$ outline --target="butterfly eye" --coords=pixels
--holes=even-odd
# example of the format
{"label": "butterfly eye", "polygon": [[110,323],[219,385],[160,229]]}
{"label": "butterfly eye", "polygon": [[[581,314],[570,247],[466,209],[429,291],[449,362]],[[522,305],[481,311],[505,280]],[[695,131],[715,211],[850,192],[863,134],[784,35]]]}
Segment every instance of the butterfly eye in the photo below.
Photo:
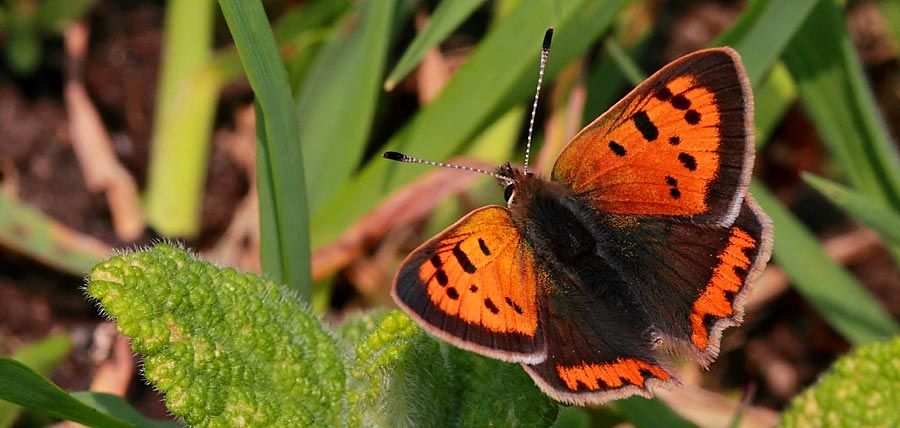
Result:
{"label": "butterfly eye", "polygon": [[504,190],[504,197],[508,205],[509,204],[510,204],[514,195],[515,191],[515,185],[516,184],[512,183],[508,185],[507,185]]}

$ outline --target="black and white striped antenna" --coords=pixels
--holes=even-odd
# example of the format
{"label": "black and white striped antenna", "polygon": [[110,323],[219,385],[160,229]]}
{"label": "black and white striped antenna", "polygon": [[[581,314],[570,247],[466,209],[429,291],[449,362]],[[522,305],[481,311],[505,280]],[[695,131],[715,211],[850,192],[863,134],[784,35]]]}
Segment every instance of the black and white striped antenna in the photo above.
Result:
{"label": "black and white striped antenna", "polygon": [[[524,166],[523,171],[527,174],[534,125],[541,88],[546,65],[548,59],[553,32],[553,27],[547,29],[543,39],[538,80],[530,118],[527,136]],[[426,160],[417,158],[399,152],[389,151],[382,154],[384,158],[405,163],[418,163],[433,166],[450,168],[480,173],[494,177],[504,181],[508,184],[513,184],[512,178],[501,174],[482,169],[460,165]]]}

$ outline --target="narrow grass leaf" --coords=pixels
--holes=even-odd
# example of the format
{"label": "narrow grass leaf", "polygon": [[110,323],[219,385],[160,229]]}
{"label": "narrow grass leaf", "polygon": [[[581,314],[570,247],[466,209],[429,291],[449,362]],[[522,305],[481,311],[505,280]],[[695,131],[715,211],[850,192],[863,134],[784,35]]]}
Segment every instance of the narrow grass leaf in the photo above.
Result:
{"label": "narrow grass leaf", "polygon": [[[47,377],[70,351],[71,343],[67,335],[57,334],[42,339],[36,342],[30,343],[21,347],[12,355],[12,359],[22,363],[40,375]],[[5,401],[0,401],[0,427],[6,428],[10,426],[18,415],[20,407]]]}
{"label": "narrow grass leaf", "polygon": [[774,222],[776,237],[774,241],[773,258],[790,278],[796,290],[813,306],[832,328],[850,342],[856,344],[879,340],[900,334],[900,326],[846,269],[834,263],[824,251],[814,236],[762,185],[752,181],[750,191]]}
{"label": "narrow grass leaf", "polygon": [[857,219],[877,232],[886,239],[896,245],[900,245],[900,215],[883,204],[866,195],[826,179],[810,174],[804,174],[803,179],[811,186],[821,193],[833,203]]}
{"label": "narrow grass leaf", "polygon": [[[205,185],[212,128],[210,124],[214,115],[221,80],[214,69],[204,68],[204,64],[211,56],[214,13],[214,3],[210,0],[174,0],[166,9],[164,34],[165,46],[157,94],[147,187],[144,196],[144,212],[149,224],[166,236],[194,237],[199,230],[202,196]],[[202,69],[204,73],[195,72]]]}
{"label": "narrow grass leaf", "polygon": [[440,2],[425,27],[418,34],[389,74],[384,85],[385,89],[389,91],[393,89],[397,82],[406,77],[419,63],[428,51],[442,41],[476,10],[484,4],[485,0],[458,0]]}
{"label": "narrow grass leaf", "polygon": [[80,423],[97,428],[136,428],[138,425],[110,416],[82,403],[25,365],[13,359],[0,357],[0,390],[0,400],[4,400],[56,417]]}
{"label": "narrow grass leaf", "polygon": [[185,427],[185,425],[176,421],[166,420],[159,420],[147,418],[138,412],[126,399],[112,394],[87,391],[78,391],[71,394],[72,397],[91,407],[104,412],[112,416],[138,425],[143,428],[178,428]]}
{"label": "narrow grass leaf", "polygon": [[396,12],[396,0],[362,2],[358,10],[353,11],[334,29],[332,38],[323,49],[304,84],[297,111],[304,161],[304,169],[309,178],[307,192],[310,213],[315,213],[320,206],[324,205],[349,178],[359,163],[370,134],[389,46],[393,18]]}
{"label": "narrow grass leaf", "polygon": [[[622,0],[595,1],[579,0],[552,2],[524,3],[513,11],[486,37],[436,99],[417,114],[411,122],[391,139],[385,148],[407,152],[412,155],[437,160],[446,159],[479,131],[510,108],[533,94],[541,39],[545,29],[550,26],[556,27],[553,51],[548,68],[549,77],[571,60],[584,52],[609,25],[618,11],[626,2]],[[369,161],[357,178],[349,183],[331,203],[318,212],[313,222],[313,243],[317,247],[335,238],[358,217],[369,210],[386,194],[421,174],[425,169],[412,166],[399,167],[378,157]]]}
{"label": "narrow grass leaf", "polygon": [[799,95],[804,107],[815,125],[822,139],[852,186],[864,193],[895,208],[900,210],[900,159],[879,114],[839,9],[832,1],[819,1],[817,5],[784,54],[784,60],[796,81]]}
{"label": "narrow grass leaf", "polygon": [[754,91],[754,104],[755,144],[758,149],[766,144],[771,138],[774,132],[797,98],[796,89],[792,79],[783,62],[779,62],[771,70],[767,78]]}
{"label": "narrow grass leaf", "polygon": [[93,266],[112,250],[104,243],[91,237],[76,233],[34,208],[3,193],[0,193],[0,243],[5,248],[11,248],[56,269],[78,275],[82,275],[90,271]]}
{"label": "narrow grass leaf", "polygon": [[220,0],[220,4],[256,98],[257,126],[258,142],[258,190],[260,199],[261,253],[263,270],[274,279],[297,291],[307,302],[311,298],[309,226],[302,155],[299,140],[299,133],[286,71],[281,59],[263,7],[259,0]]}
{"label": "narrow grass leaf", "polygon": [[818,0],[795,0],[791,1],[773,0],[759,0],[751,2],[736,23],[713,42],[713,46],[731,46],[740,52],[752,87],[757,88],[797,32],[807,19]]}

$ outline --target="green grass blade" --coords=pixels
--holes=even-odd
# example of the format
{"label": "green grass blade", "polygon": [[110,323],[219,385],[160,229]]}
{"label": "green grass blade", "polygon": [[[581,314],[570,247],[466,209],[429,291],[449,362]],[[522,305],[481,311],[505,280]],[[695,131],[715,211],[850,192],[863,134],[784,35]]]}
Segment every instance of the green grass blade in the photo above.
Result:
{"label": "green grass blade", "polygon": [[6,248],[11,248],[56,269],[78,275],[82,275],[90,271],[93,266],[112,250],[103,243],[82,235],[76,235],[48,216],[26,204],[0,192],[0,244]]}
{"label": "green grass blade", "polygon": [[[209,125],[215,112],[217,96],[221,81],[214,69],[207,69],[209,73],[195,73],[211,56],[214,3],[209,0],[177,0],[169,3],[166,9],[164,58],[161,67],[154,124],[144,210],[147,221],[162,234],[168,236],[194,236],[199,230],[202,195],[205,185],[211,129]],[[193,93],[191,97],[185,97],[185,93]]]}
{"label": "green grass blade", "polygon": [[749,80],[754,88],[758,86],[810,14],[818,0],[758,0],[750,3],[737,22],[714,42],[714,46],[732,46],[741,54]]}
{"label": "green grass blade", "polygon": [[259,0],[220,0],[220,4],[256,98],[258,143],[258,189],[260,200],[261,253],[263,270],[267,275],[295,290],[308,302],[311,298],[309,226],[302,156],[294,107],[286,71],[281,59],[263,7]]}
{"label": "green grass blade", "polygon": [[143,428],[176,428],[185,427],[185,425],[176,421],[166,420],[158,420],[146,418],[136,410],[123,398],[112,394],[87,391],[80,391],[71,393],[72,397],[93,408],[99,410],[112,416],[135,424]]}
{"label": "green grass blade", "polygon": [[60,418],[99,428],[135,428],[139,426],[111,416],[85,405],[25,365],[15,360],[0,357],[0,400],[4,400]]}
{"label": "green grass blade", "polygon": [[[67,335],[59,334],[44,338],[39,341],[22,346],[12,355],[12,359],[20,362],[42,376],[48,376],[69,352],[71,348],[71,342]],[[9,402],[0,401],[0,427],[5,428],[11,426],[20,411],[20,407]]]}
{"label": "green grass blade", "polygon": [[[898,332],[898,325],[856,279],[841,266],[829,259],[818,242],[787,209],[783,206],[763,187],[753,183],[751,187],[753,193],[773,220],[776,233],[773,257],[788,274],[797,290],[813,305],[833,328],[850,341],[856,343],[879,339]],[[806,37],[806,26],[816,19],[816,5],[830,1],[812,2],[808,1],[786,2],[758,0],[746,11],[739,24],[722,36],[717,44],[730,44],[737,47],[742,54],[752,85],[764,88],[756,91],[757,99],[756,127],[763,138],[770,134],[793,98],[794,90],[789,78],[777,65],[765,83],[759,85],[784,48],[786,56],[792,55],[788,51],[795,48],[796,40]],[[819,52],[828,52],[818,45]]]}
{"label": "green grass blade", "polygon": [[852,186],[861,192],[900,210],[900,158],[886,131],[869,88],[839,9],[832,1],[820,1],[785,53],[784,60],[796,81],[799,96],[806,110],[831,153]]}
{"label": "green grass blade", "polygon": [[774,0],[757,0],[750,3],[736,23],[717,38],[713,45],[718,46],[732,46],[741,53],[748,77],[754,90],[755,110],[756,146],[760,147],[767,142],[776,126],[792,104],[796,97],[793,83],[784,67],[778,60],[785,48],[808,17],[818,0],[800,0],[787,2]]}
{"label": "green grass blade", "polygon": [[314,29],[319,29],[331,24],[343,14],[353,2],[349,0],[316,0],[305,3],[293,9],[282,16],[274,26],[273,31],[275,37],[280,43],[296,37],[301,34]]}
{"label": "green grass blade", "polygon": [[392,22],[396,9],[396,0],[363,2],[359,9],[352,12],[335,28],[333,37],[323,49],[305,83],[297,111],[306,173],[309,177],[307,193],[310,213],[316,213],[318,208],[326,203],[349,178],[359,163],[369,137],[377,103],[391,34]]}
{"label": "green grass blade", "polygon": [[484,4],[484,0],[459,0],[440,2],[424,28],[418,34],[389,74],[384,85],[387,90],[392,90],[396,83],[406,77],[419,63],[428,51],[442,41],[476,10]]}
{"label": "green grass blade", "polygon": [[792,79],[783,62],[779,62],[771,70],[765,81],[754,90],[754,102],[755,144],[758,149],[768,142],[776,129],[795,101],[797,96],[796,89]]}
{"label": "green grass blade", "polygon": [[[500,116],[513,105],[531,97],[534,89],[541,38],[547,26],[555,26],[554,47],[548,66],[548,75],[551,76],[567,63],[584,52],[609,25],[616,14],[626,2],[622,0],[595,1],[567,0],[556,2],[524,3],[514,10],[490,32],[436,99],[426,107],[402,130],[389,141],[386,147],[424,158],[442,160],[455,152],[493,119]],[[341,191],[334,200],[317,213],[312,224],[314,246],[319,246],[335,238],[360,216],[375,206],[384,195],[415,178],[426,170],[412,166],[400,167],[379,157],[368,161],[359,176]]]}
{"label": "green grass blade", "polygon": [[870,227],[895,245],[900,245],[900,215],[883,204],[866,195],[826,179],[810,174],[804,174],[803,179],[810,185],[826,197],[833,203],[866,225]]}
{"label": "green grass blade", "polygon": [[829,325],[850,342],[856,344],[878,340],[900,334],[900,326],[846,269],[834,263],[826,254],[816,239],[765,187],[753,181],[750,190],[760,204],[773,220],[775,231],[773,258],[786,273],[799,293],[816,308]]}

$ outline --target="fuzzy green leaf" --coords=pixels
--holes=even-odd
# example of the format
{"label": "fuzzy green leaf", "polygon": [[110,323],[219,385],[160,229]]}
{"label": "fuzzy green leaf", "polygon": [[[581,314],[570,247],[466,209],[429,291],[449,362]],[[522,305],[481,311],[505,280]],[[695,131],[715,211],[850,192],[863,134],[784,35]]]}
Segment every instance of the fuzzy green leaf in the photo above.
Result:
{"label": "fuzzy green leaf", "polygon": [[406,315],[399,311],[377,313],[351,319],[341,328],[340,333],[346,340],[359,342],[348,358],[347,399],[349,410],[349,426],[385,427],[432,426],[481,427],[490,426],[545,427],[552,425],[559,406],[540,391],[519,365],[499,362],[448,346],[430,337]]}
{"label": "fuzzy green leaf", "polygon": [[889,341],[872,343],[858,347],[850,354],[839,359],[817,383],[795,398],[783,415],[781,427],[788,428],[851,427],[900,427],[900,354],[900,337]]}
{"label": "fuzzy green leaf", "polygon": [[103,310],[116,319],[118,331],[132,339],[132,349],[144,355],[144,374],[165,396],[169,410],[193,426],[216,427],[246,426],[263,427],[300,426],[338,426],[342,418],[344,376],[336,344],[311,311],[294,293],[270,280],[197,260],[185,251],[167,244],[158,244],[150,250],[121,255],[98,265],[89,277],[86,293],[98,300]]}
{"label": "fuzzy green leaf", "polygon": [[559,406],[539,390],[533,381],[519,364],[508,363],[479,356],[453,347],[448,354],[458,376],[460,427],[510,426],[523,427],[550,427],[556,419]]}
{"label": "fuzzy green leaf", "polygon": [[383,315],[372,330],[362,337],[348,362],[347,399],[349,410],[349,427],[389,427],[442,426],[453,418],[453,413],[457,408],[456,397],[447,387],[455,383],[449,368],[442,357],[439,343],[431,339],[413,322],[398,310]]}

